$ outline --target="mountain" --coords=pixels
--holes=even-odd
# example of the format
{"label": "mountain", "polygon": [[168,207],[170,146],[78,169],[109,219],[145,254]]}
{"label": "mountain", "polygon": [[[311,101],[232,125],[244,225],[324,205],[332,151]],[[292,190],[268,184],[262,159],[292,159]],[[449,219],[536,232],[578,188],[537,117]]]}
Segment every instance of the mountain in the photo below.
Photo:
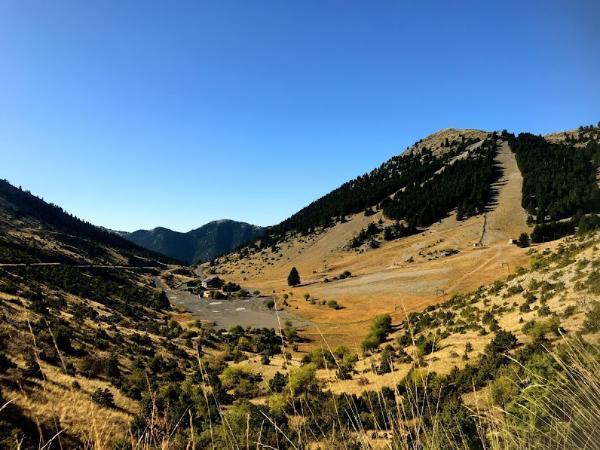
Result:
{"label": "mountain", "polygon": [[[315,323],[315,340],[322,332],[331,344],[357,348],[374,315],[388,313],[398,320],[407,312],[418,311],[443,299],[494,281],[502,273],[528,263],[528,250],[511,243],[521,236],[536,243],[554,240],[573,233],[595,213],[600,212],[600,192],[596,178],[600,164],[600,127],[590,126],[566,133],[557,133],[546,138],[526,133],[491,132],[475,130],[445,129],[426,137],[373,170],[345,183],[267,231],[264,236],[243,248],[222,257],[210,268],[212,272],[251,289],[289,295],[288,302],[300,316]],[[286,278],[294,267],[300,272],[301,288],[291,289]],[[322,308],[320,303],[335,300],[342,309]],[[302,301],[304,294],[320,300],[314,303]]]}
{"label": "mountain", "polygon": [[[25,190],[13,186],[5,180],[0,180],[0,448],[89,448],[91,433],[98,432],[110,439],[120,439],[137,405],[134,387],[127,396],[110,391],[112,382],[134,367],[126,355],[135,355],[140,362],[148,351],[166,354],[182,349],[172,342],[166,350],[166,338],[156,338],[154,343],[142,340],[150,332],[161,334],[161,327],[168,322],[170,305],[165,293],[155,287],[155,276],[177,262],[172,259],[140,247],[116,235],[77,218]],[[123,412],[115,413],[115,401]],[[99,442],[96,448],[110,448]]]}
{"label": "mountain", "polygon": [[251,241],[262,235],[264,228],[246,223],[229,220],[217,220],[185,233],[174,231],[167,228],[159,227],[149,230],[139,230],[131,233],[119,232],[121,236],[138,245],[148,249],[191,264],[212,259]]}
{"label": "mountain", "polygon": [[115,234],[77,218],[55,205],[49,203],[25,190],[15,187],[5,180],[0,180],[0,263],[62,262],[76,264],[113,264],[136,265],[157,265],[176,262],[175,260],[141,247]]}
{"label": "mountain", "polygon": [[[415,440],[435,439],[439,448],[486,448],[482,441],[501,434],[516,443],[505,448],[547,448],[556,429],[569,448],[584,448],[588,434],[563,431],[599,420],[600,406],[590,402],[598,388],[597,340],[600,329],[600,220],[597,215],[597,171],[600,160],[600,127],[547,137],[445,130],[419,142],[405,153],[315,202],[270,234],[219,258],[206,269],[226,281],[228,301],[197,299],[198,278],[191,270],[109,232],[82,221],[7,182],[0,182],[0,448],[244,448],[251,442],[267,448],[337,448],[340,437],[354,448],[401,445],[409,431]],[[256,312],[304,319],[300,324],[282,320],[282,330],[246,327],[208,328],[223,317],[227,307],[250,317]],[[222,232],[227,243],[233,233],[221,231],[231,222],[216,222],[202,228],[210,243]],[[172,311],[169,299],[185,299],[203,312]],[[300,286],[289,287],[286,279],[293,266],[300,272]],[[156,235],[175,240],[187,235],[158,228]],[[508,427],[517,412],[517,424],[535,424],[533,430]],[[508,240],[526,234],[518,247]],[[266,298],[248,294],[258,288]]]}
{"label": "mountain", "polygon": [[[270,448],[362,448],[384,447],[421,448],[426,441],[436,448],[487,448],[500,436],[513,448],[546,448],[559,441],[564,448],[581,448],[599,439],[593,426],[600,418],[600,408],[593,400],[598,389],[598,337],[600,330],[600,219],[597,206],[600,128],[587,128],[547,137],[446,129],[423,140],[379,168],[342,186],[244,247],[223,256],[205,268],[225,281],[224,292],[211,290],[212,300],[198,299],[199,278],[189,268],[76,218],[22,189],[0,181],[0,448],[133,448],[242,448],[254,444]],[[250,318],[259,311],[282,319],[280,332],[262,327],[211,327],[232,309]],[[201,307],[201,313],[171,308],[169,299],[187,299],[182,308]],[[300,273],[300,285],[288,286],[287,278],[293,266]],[[212,223],[212,239],[222,223]]]}

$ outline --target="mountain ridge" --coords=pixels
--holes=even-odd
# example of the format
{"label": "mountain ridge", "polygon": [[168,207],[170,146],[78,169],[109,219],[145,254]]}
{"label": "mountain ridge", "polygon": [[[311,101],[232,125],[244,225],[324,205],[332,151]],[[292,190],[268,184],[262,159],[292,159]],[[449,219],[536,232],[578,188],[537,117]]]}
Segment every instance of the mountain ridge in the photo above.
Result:
{"label": "mountain ridge", "polygon": [[[17,236],[18,245],[12,245],[0,255],[2,262],[10,263],[27,262],[54,262],[59,261],[85,263],[123,263],[128,259],[144,259],[162,262],[179,262],[166,256],[141,247],[119,235],[80,219],[58,206],[48,202],[26,190],[14,186],[6,180],[0,180],[0,237],[5,243]],[[40,245],[42,249],[36,249]]]}
{"label": "mountain ridge", "polygon": [[228,219],[218,219],[186,232],[175,231],[165,227],[159,226],[149,230],[142,229],[131,232],[117,232],[124,238],[140,246],[191,264],[212,259],[222,254],[227,253],[244,244],[260,236],[265,228],[247,223]]}

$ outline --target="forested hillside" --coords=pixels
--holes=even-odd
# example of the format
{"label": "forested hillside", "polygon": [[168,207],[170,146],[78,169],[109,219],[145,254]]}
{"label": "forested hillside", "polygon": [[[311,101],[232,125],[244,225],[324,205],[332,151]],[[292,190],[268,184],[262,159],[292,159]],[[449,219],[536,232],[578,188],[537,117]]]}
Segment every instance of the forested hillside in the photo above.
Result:
{"label": "forested hillside", "polygon": [[114,254],[110,254],[108,248],[115,249],[122,253],[120,263],[150,265],[155,261],[170,262],[170,258],[140,247],[115,234],[81,220],[55,205],[48,203],[27,191],[15,187],[5,180],[0,180],[0,262],[7,263],[34,262],[55,262],[68,260],[82,262],[108,263],[114,260]]}
{"label": "forested hillside", "polygon": [[326,227],[348,215],[363,212],[369,214],[372,208],[378,207],[379,203],[388,204],[386,199],[404,188],[408,188],[409,192],[405,197],[409,197],[416,191],[410,187],[419,186],[431,178],[447,164],[466,152],[468,147],[479,142],[483,137],[466,137],[460,133],[458,138],[451,141],[447,139],[441,142],[438,148],[432,149],[425,144],[413,146],[419,151],[409,151],[403,154],[392,158],[373,171],[345,183],[337,189],[315,201],[292,216],[270,230],[269,236],[281,236],[289,231],[305,233],[318,227]]}
{"label": "forested hillside", "polygon": [[594,164],[598,165],[598,149],[600,142],[594,139],[590,140],[583,149],[575,146],[572,139],[561,143],[551,143],[543,137],[521,132],[517,137],[511,135],[509,140],[511,148],[516,155],[518,164],[524,178],[522,205],[535,219],[539,223],[571,217],[578,212],[584,213],[600,211],[600,193],[596,181],[596,168]]}
{"label": "forested hillside", "polygon": [[426,226],[447,216],[452,209],[457,209],[457,219],[462,219],[477,214],[481,214],[492,196],[491,185],[499,175],[498,169],[494,167],[494,160],[497,150],[497,142],[495,134],[481,143],[480,147],[472,151],[467,157],[455,160],[450,164],[445,165],[442,171],[429,179],[418,179],[392,197],[385,199],[382,203],[385,216],[392,219],[401,220],[420,226]]}
{"label": "forested hillside", "polygon": [[246,223],[229,220],[217,220],[185,233],[178,232],[161,227],[150,230],[140,230],[130,233],[123,233],[124,237],[140,246],[190,264],[209,260],[228,252],[261,236],[264,230],[260,227]]}
{"label": "forested hillside", "polygon": [[[445,217],[454,209],[459,220],[482,213],[495,196],[492,186],[501,174],[494,161],[498,146],[502,141],[508,141],[524,178],[522,194],[522,204],[536,222],[540,224],[598,211],[600,207],[600,194],[597,181],[600,158],[600,127],[586,126],[572,132],[556,133],[548,139],[527,133],[515,136],[505,131],[499,136],[495,133],[461,134],[452,139],[443,138],[445,131],[439,132],[419,142],[403,154],[392,158],[375,170],[348,182],[312,203],[281,223],[269,229],[261,241],[261,248],[270,247],[285,237],[287,232],[305,234],[345,221],[348,215],[363,213],[368,216],[381,209],[386,218],[405,222],[410,230],[428,226]],[[573,233],[576,223],[570,229],[549,233],[556,236]]]}

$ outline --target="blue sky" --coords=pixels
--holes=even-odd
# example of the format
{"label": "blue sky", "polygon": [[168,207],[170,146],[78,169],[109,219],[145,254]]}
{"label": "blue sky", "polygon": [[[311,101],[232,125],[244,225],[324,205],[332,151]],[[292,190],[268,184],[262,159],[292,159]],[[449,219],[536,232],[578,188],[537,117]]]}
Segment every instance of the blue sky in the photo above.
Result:
{"label": "blue sky", "polygon": [[37,194],[94,223],[125,231],[162,225],[185,232],[213,219],[230,218],[265,225],[276,223],[347,180],[373,168],[427,134],[448,126],[544,133],[600,121],[600,3],[596,1],[508,1],[490,2],[438,1],[190,1],[58,1],[0,0],[0,176]]}

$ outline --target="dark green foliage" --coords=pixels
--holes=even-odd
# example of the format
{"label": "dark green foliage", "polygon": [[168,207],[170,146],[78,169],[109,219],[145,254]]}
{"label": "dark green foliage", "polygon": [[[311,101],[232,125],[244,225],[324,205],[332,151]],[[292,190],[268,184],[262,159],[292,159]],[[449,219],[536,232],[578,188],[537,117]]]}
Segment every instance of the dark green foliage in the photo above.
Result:
{"label": "dark green foliage", "polygon": [[512,150],[515,154],[519,168],[524,177],[522,206],[531,214],[535,216],[538,223],[545,223],[547,215],[554,220],[570,217],[580,210],[584,212],[597,211],[599,204],[599,192],[595,180],[595,171],[588,152],[568,145],[551,143],[542,137],[526,133],[520,133],[517,137],[509,136],[509,142]]}
{"label": "dark green foliage", "polygon": [[517,245],[522,248],[524,248],[529,247],[530,243],[529,242],[529,236],[526,234],[528,233],[521,233],[517,241]]}
{"label": "dark green foliage", "polygon": [[568,221],[554,222],[537,224],[531,234],[531,241],[534,243],[546,242],[558,239],[565,236],[573,234],[575,231],[575,227],[572,221]]}
{"label": "dark green foliage", "polygon": [[[460,154],[471,144],[478,140],[464,139],[460,142],[454,142],[452,149],[442,156],[433,155],[430,149],[424,147],[421,151],[394,157],[369,173],[365,174],[345,183],[335,190],[315,201],[278,225],[272,228],[269,233],[269,239],[277,240],[290,231],[299,232],[304,234],[319,227],[327,227],[333,224],[332,218],[336,218],[363,212],[369,215],[373,207],[401,189],[405,187],[417,186],[430,178],[451,159]],[[269,241],[268,246],[273,245]]]}
{"label": "dark green foliage", "polygon": [[408,236],[414,234],[419,231],[413,226],[407,226],[399,222],[397,222],[390,226],[386,226],[384,229],[384,240],[389,241],[397,239]]}
{"label": "dark green foliage", "polygon": [[30,378],[43,379],[43,373],[36,356],[32,351],[25,354],[25,368],[23,373],[26,377]]}
{"label": "dark green foliage", "polygon": [[86,377],[91,378],[95,378],[99,376],[103,372],[104,366],[101,359],[97,357],[93,356],[87,356],[81,360],[79,366],[79,372]]}
{"label": "dark green foliage", "polygon": [[116,379],[120,378],[121,374],[119,366],[119,362],[117,357],[113,352],[104,362],[104,370],[106,374],[109,378]]}
{"label": "dark green foliage", "polygon": [[491,183],[498,178],[499,173],[493,162],[498,148],[495,139],[489,139],[471,157],[457,160],[434,177],[422,179],[396,194],[393,199],[387,199],[382,202],[384,213],[387,217],[398,220],[403,219],[410,223],[409,228],[415,226],[427,226],[447,216],[450,211],[457,208],[457,219],[462,219],[482,212],[493,194],[490,187]]}
{"label": "dark green foliage", "polygon": [[596,230],[600,228],[600,216],[595,214],[587,216],[582,216],[578,223],[577,228],[577,232],[581,234],[584,233]]}
{"label": "dark green foliage", "polygon": [[269,382],[269,388],[272,392],[279,393],[283,392],[283,391],[287,384],[287,377],[283,374],[278,371],[277,371],[273,377]]}
{"label": "dark green foliage", "polygon": [[516,336],[511,332],[500,329],[496,334],[494,338],[486,348],[486,352],[490,354],[499,354],[504,353],[512,349],[516,346],[518,342]]}
{"label": "dark green foliage", "polygon": [[261,236],[265,232],[263,228],[245,223],[228,220],[220,220],[208,223],[199,228],[183,233],[160,227],[150,230],[139,230],[125,235],[126,239],[145,248],[152,250],[190,264],[212,260],[217,257],[233,250]]}
{"label": "dark green foliage", "polygon": [[376,317],[373,322],[370,331],[361,344],[363,352],[375,350],[380,344],[384,342],[391,329],[391,318],[387,313]]}
{"label": "dark green foliage", "polygon": [[238,349],[241,351],[248,351],[259,354],[271,356],[281,353],[281,337],[277,335],[274,329],[264,328],[258,328],[246,329],[240,326],[230,328],[226,333],[221,333],[220,340],[225,343],[233,350]]}
{"label": "dark green foliage", "polygon": [[[60,240],[67,244],[73,245],[79,249],[84,249],[91,257],[103,252],[98,243],[118,249],[129,255],[140,255],[168,262],[173,260],[141,248],[116,234],[108,232],[89,223],[72,216],[56,205],[50,204],[26,191],[13,186],[5,180],[0,180],[0,196],[6,203],[6,210],[17,218],[26,217],[39,221],[52,229],[65,233],[55,236]],[[144,265],[152,265],[151,261],[146,261]]]}
{"label": "dark green foliage", "polygon": [[333,309],[337,310],[342,309],[342,306],[338,304],[336,300],[330,300],[327,302],[327,306]]}
{"label": "dark green foliage", "polygon": [[73,350],[71,342],[71,331],[67,327],[63,326],[58,326],[53,332],[54,339],[56,344],[59,350],[70,354]]}
{"label": "dark green foliage", "polygon": [[421,335],[415,340],[415,344],[418,350],[420,355],[427,355],[432,353],[437,350],[437,345],[438,339],[432,334],[425,336]]}
{"label": "dark green foliage", "polygon": [[377,374],[383,374],[391,372],[392,368],[392,360],[394,356],[394,351],[392,345],[387,345],[381,353],[379,366],[377,368]]}
{"label": "dark green foliage", "polygon": [[374,221],[368,225],[366,229],[362,229],[357,236],[353,238],[350,244],[351,248],[357,248],[359,247],[368,240],[372,238],[380,232],[381,230],[378,225]]}
{"label": "dark green foliage", "polygon": [[287,279],[288,285],[294,287],[300,284],[301,282],[299,273],[296,267],[292,267]]}
{"label": "dark green foliage", "polygon": [[[6,372],[8,369],[16,367],[16,366],[5,354],[0,352],[0,374]],[[3,404],[0,400],[0,408]]]}
{"label": "dark green foliage", "polygon": [[[136,282],[136,275],[131,272],[108,271],[101,269],[81,269],[63,265],[61,266],[31,267],[19,267],[10,269],[11,273],[78,296],[94,300],[126,316],[142,317],[148,313],[140,309],[144,306],[157,309],[162,308],[170,308],[165,294],[149,288],[139,286]],[[42,301],[44,307],[49,304],[36,296],[33,301]]]}
{"label": "dark green foliage", "polygon": [[351,379],[354,372],[355,365],[358,360],[358,355],[352,353],[346,348],[342,346],[334,350],[335,363],[335,367],[337,367],[336,374],[338,378],[343,380],[347,379]]}
{"label": "dark green foliage", "polygon": [[264,306],[268,309],[274,309],[275,305],[275,301],[272,299],[268,299],[264,301]]}
{"label": "dark green foliage", "polygon": [[103,389],[99,388],[91,394],[91,398],[94,402],[101,406],[109,408],[115,408],[114,397],[112,393],[109,389]]}
{"label": "dark green foliage", "polygon": [[585,332],[594,333],[600,331],[600,302],[594,301],[591,305],[590,309],[586,314],[585,320],[583,324],[583,329]]}
{"label": "dark green foliage", "polygon": [[155,295],[153,299],[149,302],[149,306],[150,306],[156,309],[163,310],[170,310],[171,308],[170,303],[166,294],[164,290],[162,290],[157,294]]}
{"label": "dark green foliage", "polygon": [[241,288],[241,286],[239,284],[231,282],[226,282],[223,286],[223,288],[222,288],[224,292],[236,292],[240,290]]}

